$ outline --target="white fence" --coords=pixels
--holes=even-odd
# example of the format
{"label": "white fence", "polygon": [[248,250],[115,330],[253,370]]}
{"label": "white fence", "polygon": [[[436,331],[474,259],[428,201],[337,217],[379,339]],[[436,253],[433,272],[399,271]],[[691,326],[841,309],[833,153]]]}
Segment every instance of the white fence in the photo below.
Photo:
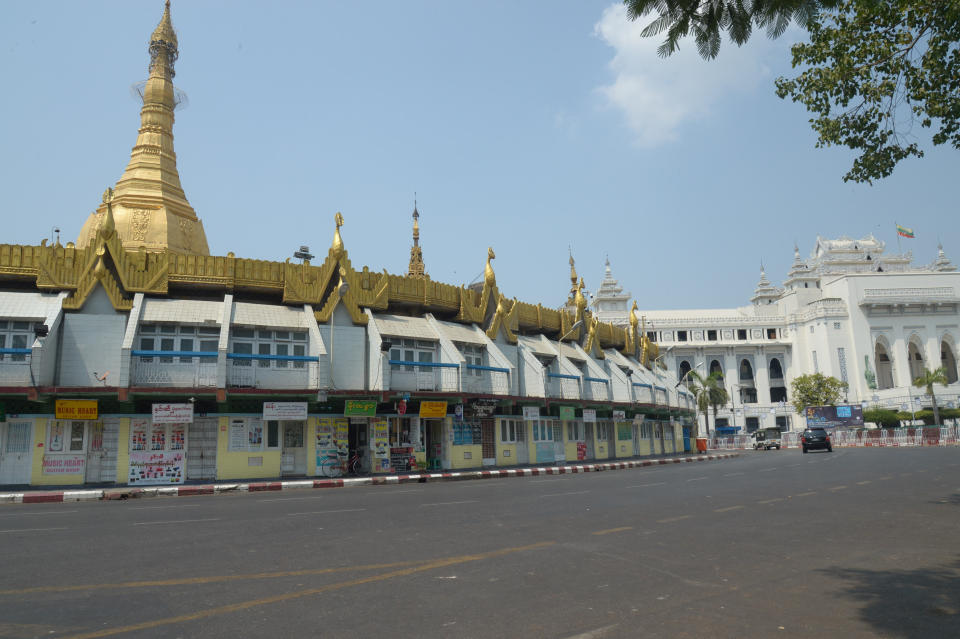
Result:
{"label": "white fence", "polygon": [[[960,443],[959,427],[949,426],[941,427],[862,430],[836,430],[830,434],[833,447],[907,447],[930,446],[954,446]],[[713,437],[708,444],[710,449],[753,449],[754,438],[749,435]],[[801,448],[799,432],[782,433],[781,442],[783,448]]]}

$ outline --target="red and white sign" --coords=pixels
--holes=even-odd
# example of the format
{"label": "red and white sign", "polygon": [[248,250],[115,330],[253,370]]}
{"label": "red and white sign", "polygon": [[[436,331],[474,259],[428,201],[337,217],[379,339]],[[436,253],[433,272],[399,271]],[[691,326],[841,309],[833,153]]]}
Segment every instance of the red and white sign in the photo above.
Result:
{"label": "red and white sign", "polygon": [[596,423],[596,409],[583,409],[582,413],[583,415],[583,421],[586,423]]}
{"label": "red and white sign", "polygon": [[86,459],[84,455],[48,455],[43,458],[42,465],[42,473],[46,475],[68,475],[81,474],[84,472]]}
{"label": "red and white sign", "polygon": [[194,413],[192,403],[175,404],[173,403],[154,403],[152,406],[152,422],[155,424],[178,423],[193,423]]}

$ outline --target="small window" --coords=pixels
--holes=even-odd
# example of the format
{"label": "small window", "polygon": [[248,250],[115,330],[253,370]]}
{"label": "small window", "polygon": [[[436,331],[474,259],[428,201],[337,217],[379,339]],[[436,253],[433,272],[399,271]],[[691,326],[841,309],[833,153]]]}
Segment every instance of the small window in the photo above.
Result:
{"label": "small window", "polygon": [[219,335],[221,331],[219,327],[202,326],[198,328],[198,334],[204,336]]}
{"label": "small window", "polygon": [[687,340],[687,331],[683,330],[684,331],[677,331],[677,341],[684,342],[688,341]]}
{"label": "small window", "polygon": [[648,331],[646,334],[648,339],[652,342],[656,342],[658,341],[657,336],[657,332],[655,331]]}
{"label": "small window", "polygon": [[307,333],[305,332],[293,332],[292,337],[293,341],[306,341],[307,339]]}
{"label": "small window", "polygon": [[841,323],[839,322],[834,322],[833,325],[835,330],[840,330],[841,328]]}
{"label": "small window", "polygon": [[71,424],[70,444],[69,451],[82,451],[84,448],[84,438],[85,424],[81,421],[76,421]]}
{"label": "small window", "polygon": [[747,338],[747,330],[745,329],[737,329],[737,339],[740,340],[746,340]]}
{"label": "small window", "polygon": [[177,326],[170,324],[160,324],[159,327],[159,333],[166,335],[175,335],[177,332]]}
{"label": "small window", "polygon": [[237,338],[251,338],[255,337],[255,333],[254,329],[250,328],[238,327],[233,327],[233,336]]}
{"label": "small window", "polygon": [[262,329],[257,331],[257,337],[260,339],[265,339],[269,340],[273,338],[273,332],[269,330],[264,330]]}
{"label": "small window", "polygon": [[708,330],[707,333],[707,337],[708,341],[717,341],[717,330]]}
{"label": "small window", "polygon": [[267,448],[279,448],[279,421],[268,421],[267,426]]}
{"label": "small window", "polygon": [[770,339],[777,339],[777,329],[775,328],[768,328],[767,331],[767,338]]}
{"label": "small window", "polygon": [[811,325],[809,327],[809,333],[812,334],[814,333],[814,327],[815,326]]}

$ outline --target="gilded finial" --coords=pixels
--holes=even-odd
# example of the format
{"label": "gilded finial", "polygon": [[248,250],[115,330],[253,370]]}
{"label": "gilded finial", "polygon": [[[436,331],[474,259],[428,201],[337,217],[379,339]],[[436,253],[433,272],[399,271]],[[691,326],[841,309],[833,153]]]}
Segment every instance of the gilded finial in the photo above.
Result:
{"label": "gilded finial", "polygon": [[338,211],[335,215],[335,233],[331,249],[338,258],[343,253],[343,244],[340,232],[340,227],[344,224],[343,215]]}
{"label": "gilded finial", "polygon": [[412,214],[413,220],[413,244],[411,248],[410,258],[408,266],[408,277],[414,277],[420,279],[425,279],[426,275],[425,270],[425,265],[423,260],[422,251],[419,245],[419,214],[416,203],[416,198],[415,196],[414,209]]}
{"label": "gilded finial", "polygon": [[484,271],[484,279],[485,285],[492,287],[496,285],[495,274],[490,261],[496,257],[492,247],[488,247],[488,253],[486,265]]}
{"label": "gilded finial", "polygon": [[178,40],[172,24],[170,13],[170,2],[167,0],[163,14],[159,23],[150,37],[149,49],[151,60],[150,67],[151,73],[160,62],[169,71],[170,79],[175,76],[174,64],[178,57]]}
{"label": "gilded finial", "polygon": [[107,188],[104,193],[102,199],[106,207],[105,213],[99,229],[101,236],[105,239],[109,239],[114,235],[115,229],[115,223],[112,208],[112,203],[114,191],[112,188]]}

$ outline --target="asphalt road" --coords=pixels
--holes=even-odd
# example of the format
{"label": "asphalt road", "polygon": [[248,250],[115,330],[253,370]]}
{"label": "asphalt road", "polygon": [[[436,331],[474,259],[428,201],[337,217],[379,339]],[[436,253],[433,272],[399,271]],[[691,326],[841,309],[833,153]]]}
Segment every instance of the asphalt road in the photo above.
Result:
{"label": "asphalt road", "polygon": [[797,450],[746,452],[738,459],[585,474],[323,490],[0,507],[0,637],[579,637],[960,637],[960,447],[912,449],[846,449],[804,455]]}

